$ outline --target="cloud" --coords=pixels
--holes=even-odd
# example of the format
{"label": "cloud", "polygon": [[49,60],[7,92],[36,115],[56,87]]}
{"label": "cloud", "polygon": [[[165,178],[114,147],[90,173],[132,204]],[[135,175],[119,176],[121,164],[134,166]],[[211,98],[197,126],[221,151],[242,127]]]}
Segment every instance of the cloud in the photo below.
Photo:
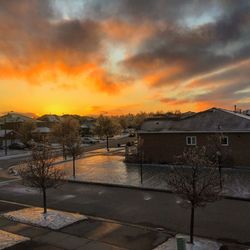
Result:
{"label": "cloud", "polygon": [[[32,84],[38,84],[51,83],[54,85],[69,87],[69,85],[76,86],[75,81],[81,82],[86,85],[94,85],[97,90],[110,93],[114,93],[119,90],[118,84],[125,79],[122,77],[116,77],[105,69],[102,65],[104,64],[106,59],[105,50],[103,43],[105,36],[101,24],[93,20],[86,19],[80,20],[76,19],[68,20],[58,20],[53,14],[51,6],[52,1],[15,1],[12,0],[8,1],[0,1],[0,33],[2,34],[0,40],[0,70],[1,78],[11,78],[22,79]],[[88,83],[82,80],[88,78]]]}
{"label": "cloud", "polygon": [[243,101],[247,102],[245,89],[248,83],[249,76],[247,66],[243,63],[250,59],[250,2],[243,0],[200,1],[194,0],[151,0],[74,0],[70,1],[64,0],[57,1],[49,0],[0,0],[0,79],[20,79],[34,85],[50,84],[58,88],[72,89],[84,85],[91,91],[105,93],[111,95],[119,94],[122,90],[133,83],[146,85],[144,91],[173,91],[177,93],[156,99],[160,103],[167,103],[173,105],[179,105],[192,102],[215,102],[220,100],[226,103]]}
{"label": "cloud", "polygon": [[[156,81],[152,81],[149,85],[154,86],[159,86],[173,84],[180,84],[196,76],[209,73],[224,67],[249,58],[250,54],[250,38],[249,34],[250,22],[250,14],[249,10],[250,4],[242,4],[233,7],[230,13],[224,13],[213,22],[204,24],[200,26],[192,28],[182,27],[178,22],[172,23],[167,23],[160,28],[153,36],[146,40],[137,53],[123,61],[123,65],[134,72],[137,77],[144,77],[148,75],[157,75],[164,69],[166,74],[161,73],[161,77]],[[177,73],[175,69],[171,75],[171,68],[178,68]]]}

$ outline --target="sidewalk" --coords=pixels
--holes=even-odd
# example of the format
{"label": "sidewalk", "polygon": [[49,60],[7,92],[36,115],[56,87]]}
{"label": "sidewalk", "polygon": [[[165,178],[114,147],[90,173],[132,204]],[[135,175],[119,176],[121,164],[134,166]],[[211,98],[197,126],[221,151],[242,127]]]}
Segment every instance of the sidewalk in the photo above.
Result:
{"label": "sidewalk", "polygon": [[[142,250],[150,250],[167,240],[167,239],[172,236],[164,232],[160,232],[137,226],[124,224],[117,222],[93,218],[89,218],[86,220],[78,222],[59,230],[53,230],[10,221],[0,216],[0,229],[12,233],[31,238],[32,241],[21,243],[10,249],[25,250],[27,249],[32,250],[82,250],[80,249],[89,250],[123,250],[127,249]],[[7,210],[21,209],[21,205],[18,209],[16,205],[9,204]]]}

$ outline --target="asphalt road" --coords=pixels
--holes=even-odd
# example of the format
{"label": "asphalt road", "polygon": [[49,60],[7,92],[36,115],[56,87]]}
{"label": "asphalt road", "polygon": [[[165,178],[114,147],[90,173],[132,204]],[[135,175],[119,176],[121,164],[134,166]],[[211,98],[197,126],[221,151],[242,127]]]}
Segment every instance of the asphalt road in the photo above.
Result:
{"label": "asphalt road", "polygon": [[[21,162],[27,159],[29,157],[25,156],[17,157],[19,156],[9,159],[1,159],[1,156],[0,159],[0,169],[6,169],[13,165],[19,164]],[[117,147],[117,144],[121,144],[119,145],[125,144],[130,141],[133,141],[137,138],[135,137],[123,137],[125,138],[115,139],[110,138],[109,145],[111,147]],[[107,147],[106,146],[106,142],[102,142],[94,145],[89,146],[84,148],[84,151],[87,152],[103,148]]]}
{"label": "asphalt road", "polygon": [[[99,185],[78,184],[74,183],[67,183],[59,188],[50,190],[48,194],[48,204],[51,208],[83,213],[83,214],[135,224],[157,228],[164,228],[166,231],[188,233],[190,212],[180,207],[177,203],[176,196],[168,193],[153,191],[138,190],[126,188],[110,187]],[[234,200],[223,199],[207,206],[196,210],[195,219],[195,234],[200,236],[223,240],[227,240],[244,244],[250,244],[250,202]],[[27,189],[17,182],[0,184],[0,199],[38,206],[41,206],[40,194],[34,190]]]}

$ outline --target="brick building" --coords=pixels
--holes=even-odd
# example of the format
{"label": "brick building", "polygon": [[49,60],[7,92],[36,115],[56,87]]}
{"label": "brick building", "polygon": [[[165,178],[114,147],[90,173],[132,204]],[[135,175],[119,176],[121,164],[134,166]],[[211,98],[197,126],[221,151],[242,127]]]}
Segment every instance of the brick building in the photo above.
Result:
{"label": "brick building", "polygon": [[171,164],[175,163],[176,157],[181,154],[186,147],[201,146],[212,146],[211,141],[211,137],[217,137],[219,142],[219,148],[220,154],[225,155],[223,164],[229,166],[250,166],[250,117],[246,115],[227,110],[216,108],[211,108],[211,109],[186,117],[179,117],[171,119],[167,118],[147,119],[142,125],[140,131],[138,131],[138,139],[141,146],[141,151],[143,154],[143,161],[147,163],[162,163]]}

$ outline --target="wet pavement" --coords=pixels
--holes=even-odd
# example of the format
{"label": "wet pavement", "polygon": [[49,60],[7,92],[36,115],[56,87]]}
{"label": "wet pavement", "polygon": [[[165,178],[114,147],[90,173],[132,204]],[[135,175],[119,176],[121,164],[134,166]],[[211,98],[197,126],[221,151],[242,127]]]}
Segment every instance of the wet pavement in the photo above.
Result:
{"label": "wet pavement", "polygon": [[[59,249],[72,250],[79,250],[83,249],[88,250],[94,249],[97,250],[123,250],[127,249],[136,250],[150,250],[167,240],[167,239],[172,236],[166,233],[130,225],[125,225],[120,223],[107,221],[98,219],[89,218],[86,220],[74,223],[59,230],[54,230],[11,221],[0,216],[0,229],[4,231],[31,238],[31,240],[23,243],[20,243],[7,249],[14,250],[53,250]],[[17,206],[12,204],[8,204],[8,211],[17,209]],[[0,208],[6,210],[5,203],[0,202]]]}
{"label": "wet pavement", "polygon": [[[56,189],[48,189],[47,202],[49,208],[86,215],[87,217],[101,221],[100,218],[105,218],[107,224],[98,226],[99,222],[94,223],[90,223],[88,231],[93,227],[99,228],[99,235],[103,230],[105,231],[113,227],[108,223],[113,222],[127,227],[117,228],[114,232],[109,232],[110,238],[109,240],[113,242],[116,238],[123,237],[129,241],[134,241],[135,246],[140,238],[144,239],[146,234],[138,234],[131,228],[126,226],[136,225],[136,228],[145,229],[150,231],[167,232],[171,234],[176,232],[180,233],[187,234],[189,230],[189,223],[190,211],[181,207],[175,195],[170,193],[146,190],[126,188],[113,187],[101,185],[73,183],[66,183]],[[223,199],[209,204],[205,207],[196,209],[195,214],[195,233],[197,236],[209,238],[221,241],[232,242],[250,246],[250,239],[249,235],[250,227],[250,202],[246,201],[227,199]],[[5,212],[18,209],[21,204],[27,204],[33,206],[42,206],[42,198],[39,191],[25,187],[20,182],[6,183],[0,186],[0,211]],[[84,226],[81,230],[74,226],[74,236],[80,237],[75,234],[84,234],[85,231]],[[102,235],[97,236],[100,237],[107,242],[107,237]],[[150,234],[146,238],[151,238],[154,243],[154,236]],[[128,233],[131,229],[131,234]],[[89,237],[92,237],[89,232]]]}
{"label": "wet pavement", "polygon": [[[85,157],[76,161],[76,180],[81,181],[100,183],[118,184],[121,185],[143,187],[164,190],[169,190],[167,183],[167,179],[172,167],[164,165],[143,165],[141,170],[140,164],[128,164],[124,163],[124,155],[103,154]],[[250,169],[223,169],[222,174],[224,182],[223,185],[223,194],[234,197],[250,198]],[[59,165],[64,169],[68,177],[72,179],[72,162],[70,161]],[[141,172],[142,174],[142,184],[141,181]]]}

